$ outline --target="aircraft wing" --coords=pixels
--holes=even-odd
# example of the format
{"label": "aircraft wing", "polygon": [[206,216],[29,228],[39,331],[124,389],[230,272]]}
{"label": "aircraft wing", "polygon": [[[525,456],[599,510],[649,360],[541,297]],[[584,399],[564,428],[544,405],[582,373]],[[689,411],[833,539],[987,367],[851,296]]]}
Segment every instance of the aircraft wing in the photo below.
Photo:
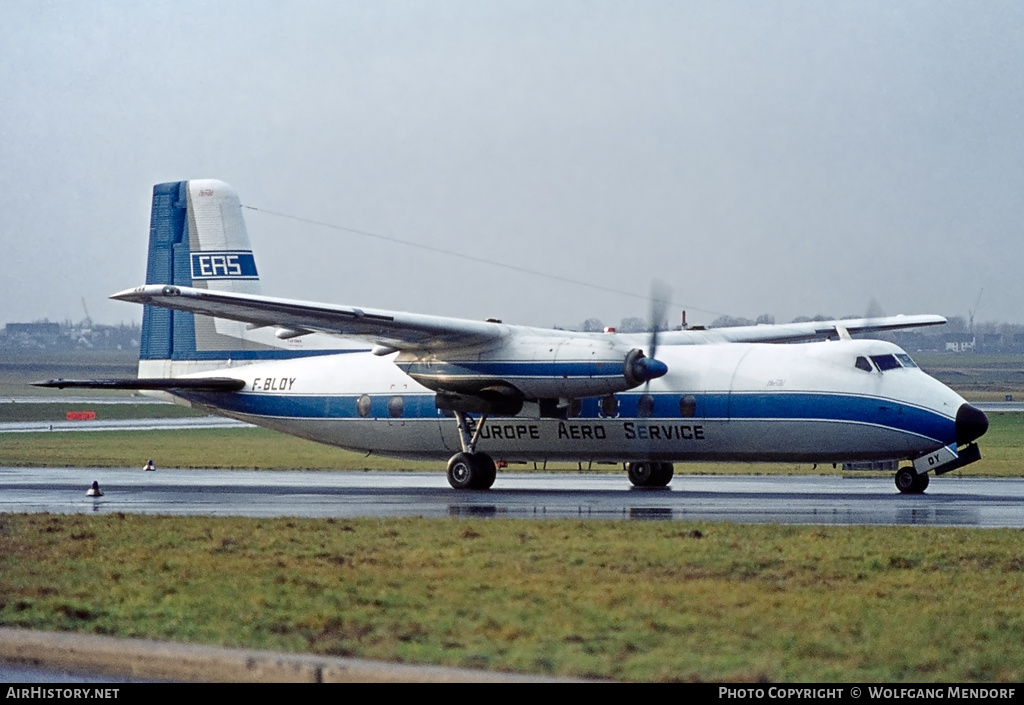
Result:
{"label": "aircraft wing", "polygon": [[[423,350],[470,346],[498,340],[507,334],[509,327],[498,323],[337,305],[172,285],[151,284],[113,294],[112,299],[163,307],[249,323],[252,327],[277,326],[279,337],[286,338],[317,332],[358,338],[398,350]],[[703,330],[665,331],[660,334],[660,343],[667,345],[692,345],[739,342],[787,343],[845,337],[852,334],[878,332],[945,324],[946,318],[936,315],[899,315],[884,317],[734,327]]]}
{"label": "aircraft wing", "polygon": [[871,333],[945,324],[946,318],[936,315],[899,315],[884,317],[762,325],[696,330],[673,331],[662,333],[663,344],[705,344],[727,342],[753,342],[776,343],[796,342],[846,337],[846,334]]}
{"label": "aircraft wing", "polygon": [[476,345],[501,338],[508,328],[498,323],[353,307],[179,286],[153,284],[123,291],[113,295],[112,299],[157,306],[221,318],[246,322],[255,327],[273,326],[279,328],[278,337],[289,338],[315,332],[360,338],[387,347],[398,349],[425,349]]}

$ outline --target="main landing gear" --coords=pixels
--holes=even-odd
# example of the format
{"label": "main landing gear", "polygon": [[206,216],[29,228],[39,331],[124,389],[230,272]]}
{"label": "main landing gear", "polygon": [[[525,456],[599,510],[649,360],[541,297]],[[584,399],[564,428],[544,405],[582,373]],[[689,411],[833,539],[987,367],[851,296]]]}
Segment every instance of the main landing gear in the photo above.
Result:
{"label": "main landing gear", "polygon": [[929,473],[924,473],[918,474],[913,466],[905,466],[898,470],[895,477],[895,484],[900,493],[905,494],[922,494],[929,485]]}
{"label": "main landing gear", "polygon": [[447,480],[454,489],[490,489],[496,478],[496,466],[492,458],[485,453],[475,451],[481,432],[488,415],[483,415],[477,425],[474,433],[470,436],[467,418],[464,412],[456,411],[455,415],[458,422],[462,452],[455,454],[449,461],[447,469]]}
{"label": "main landing gear", "polygon": [[674,468],[671,463],[655,462],[650,462],[627,463],[626,469],[630,482],[637,487],[663,487],[668,485],[674,475]]}
{"label": "main landing gear", "polygon": [[496,478],[496,466],[492,458],[486,453],[460,453],[452,457],[448,463],[447,476],[450,485],[456,489],[489,489],[493,484]]}

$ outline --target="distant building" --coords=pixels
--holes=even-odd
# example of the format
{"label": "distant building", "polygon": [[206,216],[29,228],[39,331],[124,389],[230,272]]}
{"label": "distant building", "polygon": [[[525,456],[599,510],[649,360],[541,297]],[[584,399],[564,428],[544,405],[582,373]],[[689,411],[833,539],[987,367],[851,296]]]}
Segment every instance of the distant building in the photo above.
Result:
{"label": "distant building", "polygon": [[92,349],[138,349],[141,332],[138,324],[112,326],[96,324],[86,321],[76,324],[68,322],[62,323],[44,321],[29,323],[7,323],[0,334],[0,347],[11,348],[45,349],[68,350],[79,348]]}
{"label": "distant building", "polygon": [[36,322],[32,323],[7,323],[5,327],[6,335],[51,336],[55,337],[60,335],[60,326],[58,323],[44,322]]}
{"label": "distant building", "polygon": [[8,346],[24,348],[49,348],[56,347],[60,339],[60,327],[59,323],[43,322],[36,322],[32,323],[7,323],[4,332],[5,341]]}
{"label": "distant building", "polygon": [[945,345],[945,351],[956,352],[961,353],[974,350],[976,345],[976,340],[974,335],[967,333],[961,334],[952,334],[946,336]]}
{"label": "distant building", "polygon": [[1003,336],[999,333],[989,333],[981,335],[981,348],[985,351],[997,351],[1002,349],[1003,345]]}

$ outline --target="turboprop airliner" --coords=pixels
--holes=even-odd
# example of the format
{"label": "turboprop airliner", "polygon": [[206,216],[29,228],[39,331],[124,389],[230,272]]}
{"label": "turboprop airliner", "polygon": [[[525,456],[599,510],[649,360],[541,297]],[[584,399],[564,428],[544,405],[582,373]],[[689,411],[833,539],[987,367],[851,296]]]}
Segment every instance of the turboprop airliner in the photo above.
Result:
{"label": "turboprop airliner", "polygon": [[534,461],[622,463],[635,487],[661,487],[672,481],[675,462],[708,461],[832,463],[904,460],[894,479],[900,493],[923,493],[932,474],[944,474],[981,458],[976,441],[989,427],[985,414],[920,369],[907,353],[892,343],[850,335],[945,323],[943,317],[926,315],[698,330],[655,331],[648,335],[574,332],[263,296],[237,193],[220,180],[192,180],[155,185],[153,192],[146,284],[114,294],[113,299],[144,305],[138,379],[48,381],[43,386],[137,389],[168,393],[181,403],[300,437],[361,452],[401,458],[447,460],[447,479],[454,489],[488,489],[494,484],[498,466]]}

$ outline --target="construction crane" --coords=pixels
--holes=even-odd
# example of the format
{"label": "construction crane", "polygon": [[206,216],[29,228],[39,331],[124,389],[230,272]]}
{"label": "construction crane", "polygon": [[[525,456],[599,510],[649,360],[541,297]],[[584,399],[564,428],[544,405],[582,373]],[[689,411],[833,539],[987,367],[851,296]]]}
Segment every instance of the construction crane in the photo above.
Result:
{"label": "construction crane", "polygon": [[92,329],[92,321],[88,311],[84,297],[81,298],[83,307],[85,314],[85,318],[83,321],[83,327],[88,329]]}
{"label": "construction crane", "polygon": [[983,287],[980,291],[973,308],[969,312],[969,332],[973,338],[974,335],[974,318],[979,306],[980,300],[983,293]]}

